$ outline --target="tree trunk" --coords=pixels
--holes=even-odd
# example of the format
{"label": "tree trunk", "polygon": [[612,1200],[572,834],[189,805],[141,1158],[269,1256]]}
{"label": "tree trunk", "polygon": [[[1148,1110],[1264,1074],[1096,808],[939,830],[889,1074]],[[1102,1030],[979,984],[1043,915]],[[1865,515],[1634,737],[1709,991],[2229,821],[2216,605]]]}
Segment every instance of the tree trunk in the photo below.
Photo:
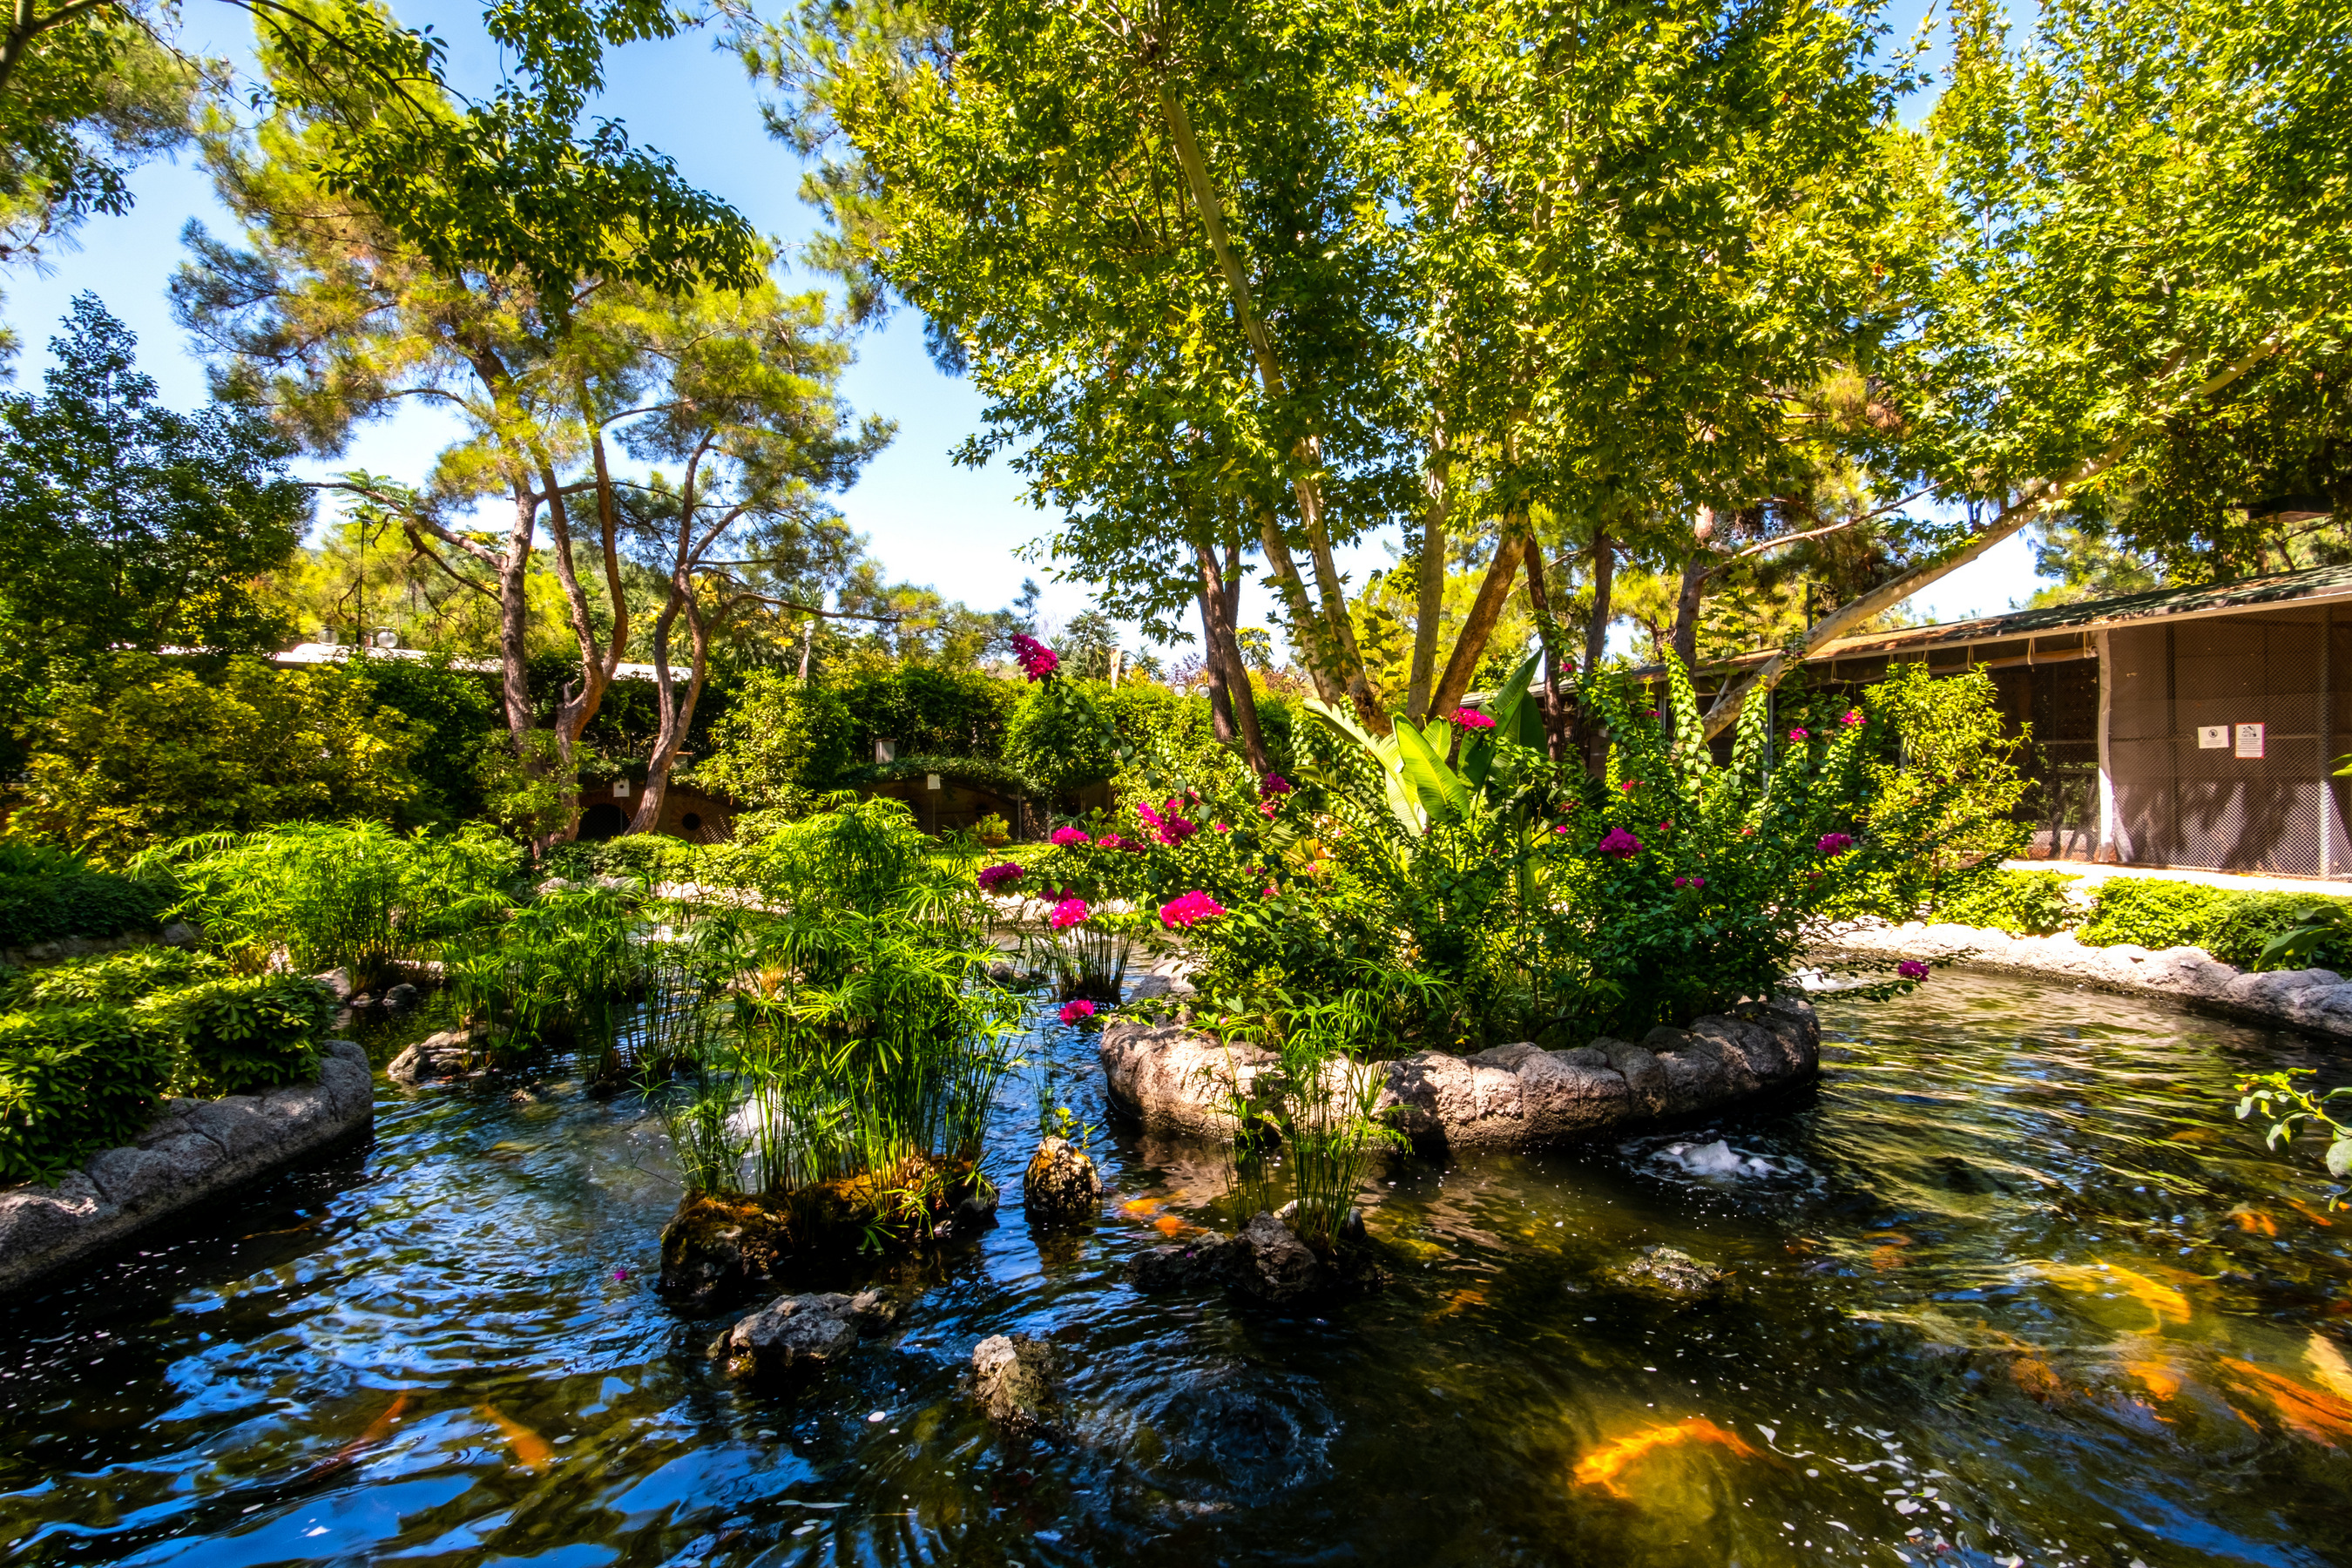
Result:
{"label": "tree trunk", "polygon": [[[660,721],[643,793],[627,831],[631,833],[652,833],[659,823],[670,773],[690,728],[706,676],[709,641],[708,629],[693,600],[690,583],[682,589],[673,581],[670,599],[654,626],[653,647]],[[681,699],[677,692],[669,664],[669,641],[675,619],[682,612],[688,623],[690,658],[688,679]]]}
{"label": "tree trunk", "polygon": [[542,459],[542,476],[548,496],[551,553],[581,656],[581,679],[564,692],[553,726],[560,774],[558,784],[566,820],[534,847],[567,841],[576,835],[578,812],[575,754],[579,741],[599,710],[627,640],[628,615],[617,559],[617,517],[611,503],[610,482],[602,439],[593,440],[603,563],[612,616],[612,637],[608,645],[596,636],[573,559],[567,503],[551,464]]}
{"label": "tree trunk", "polygon": [[1430,704],[1427,718],[1449,717],[1461,704],[1505,604],[1523,552],[1517,547],[1516,529],[1507,520],[1505,535],[1500,540]]}
{"label": "tree trunk", "polygon": [[[1230,607],[1237,597],[1237,583],[1220,570],[1213,551],[1196,546],[1196,558],[1202,579],[1202,604],[1211,668],[1222,675],[1222,684],[1229,698],[1228,720],[1235,726],[1245,756],[1260,779],[1271,770],[1259,723],[1246,665],[1241,655]],[[1237,564],[1238,552],[1229,548],[1228,559]]]}
{"label": "tree trunk", "polygon": [[1589,674],[1600,670],[1605,655],[1607,630],[1612,619],[1612,602],[1613,584],[1614,547],[1605,531],[1596,529],[1593,540],[1592,585],[1593,595],[1586,629],[1584,668]]}
{"label": "tree trunk", "polygon": [[1283,601],[1294,640],[1303,645],[1299,649],[1318,698],[1328,703],[1336,702],[1342,689],[1333,679],[1318,647],[1323,633],[1319,619],[1308,601],[1304,585],[1282,533],[1274,509],[1261,501],[1258,505],[1261,544],[1267,559],[1268,571]]}
{"label": "tree trunk", "polygon": [[1237,744],[1238,738],[1222,651],[1216,634],[1220,597],[1207,586],[1209,567],[1202,551],[1201,564],[1203,585],[1196,596],[1201,618],[1204,668],[1208,679],[1213,736],[1220,744],[1231,747]]}
{"label": "tree trunk", "polygon": [[1561,633],[1551,605],[1541,546],[1531,529],[1523,539],[1528,595],[1544,653],[1541,692],[1547,754],[1556,762],[1564,752],[1566,715],[1559,687]]}
{"label": "tree trunk", "polygon": [[1424,478],[1428,500],[1423,512],[1422,556],[1418,563],[1415,631],[1406,710],[1408,718],[1418,723],[1428,716],[1443,610],[1445,573],[1446,530],[1450,500],[1448,479],[1449,460],[1444,451],[1442,433]]}
{"label": "tree trunk", "polygon": [[515,518],[505,555],[498,564],[502,699],[512,742],[518,758],[528,757],[532,718],[528,676],[528,574],[533,549],[538,498],[519,483],[515,494]]}
{"label": "tree trunk", "polygon": [[1687,672],[1696,666],[1696,649],[1698,624],[1705,589],[1709,574],[1709,542],[1715,531],[1717,515],[1712,508],[1701,507],[1693,531],[1699,543],[1682,566],[1671,647]]}

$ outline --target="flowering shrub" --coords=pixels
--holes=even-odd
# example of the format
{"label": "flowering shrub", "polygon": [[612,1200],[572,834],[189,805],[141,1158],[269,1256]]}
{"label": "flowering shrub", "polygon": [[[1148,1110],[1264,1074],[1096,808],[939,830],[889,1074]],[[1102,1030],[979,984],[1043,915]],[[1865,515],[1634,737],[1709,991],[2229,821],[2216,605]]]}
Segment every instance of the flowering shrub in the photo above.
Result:
{"label": "flowering shrub", "polygon": [[1015,658],[1026,678],[1034,683],[1056,674],[1060,661],[1057,654],[1033,637],[1016,632],[1012,639]]}
{"label": "flowering shrub", "polygon": [[1198,831],[1196,824],[1178,814],[1179,801],[1171,799],[1166,802],[1161,811],[1156,812],[1148,804],[1138,803],[1135,808],[1138,816],[1152,832],[1160,843],[1172,847],[1181,844]]}
{"label": "flowering shrub", "polygon": [[1455,710],[1451,721],[1456,725],[1465,730],[1481,731],[1493,730],[1496,726],[1496,720],[1481,710],[1465,707]]}
{"label": "flowering shrub", "polygon": [[1075,845],[1083,845],[1090,842],[1089,835],[1083,829],[1074,826],[1065,826],[1055,830],[1050,837],[1050,841],[1055,847],[1066,847]]}
{"label": "flowering shrub", "polygon": [[1050,912],[1050,924],[1055,931],[1060,931],[1087,921],[1092,912],[1088,904],[1083,898],[1072,896],[1062,899]]}
{"label": "flowering shrub", "polygon": [[1016,862],[1005,862],[984,868],[977,873],[977,882],[983,891],[993,893],[1021,879],[1025,874],[1024,868]]}
{"label": "flowering shrub", "polygon": [[1063,1005],[1058,1013],[1059,1021],[1066,1026],[1078,1024],[1094,1016],[1096,1013],[1096,1006],[1092,1001],[1083,998],[1075,998]]}
{"label": "flowering shrub", "polygon": [[1162,924],[1171,930],[1191,927],[1201,921],[1223,915],[1227,911],[1216,900],[1204,891],[1193,889],[1161,906],[1160,914]]}
{"label": "flowering shrub", "polygon": [[1928,977],[1930,968],[1925,962],[1915,960],[1903,960],[1896,964],[1896,972],[1902,979],[1914,982],[1923,981]]}
{"label": "flowering shrub", "polygon": [[1815,843],[1816,852],[1823,856],[1833,857],[1845,854],[1853,848],[1854,841],[1851,835],[1842,832],[1832,832],[1822,836]]}
{"label": "flowering shrub", "polygon": [[[1613,827],[1599,841],[1597,853],[1621,858],[1629,858],[1640,855],[1643,847],[1640,839],[1622,827]],[[1559,831],[1567,832],[1568,828],[1564,825]]]}

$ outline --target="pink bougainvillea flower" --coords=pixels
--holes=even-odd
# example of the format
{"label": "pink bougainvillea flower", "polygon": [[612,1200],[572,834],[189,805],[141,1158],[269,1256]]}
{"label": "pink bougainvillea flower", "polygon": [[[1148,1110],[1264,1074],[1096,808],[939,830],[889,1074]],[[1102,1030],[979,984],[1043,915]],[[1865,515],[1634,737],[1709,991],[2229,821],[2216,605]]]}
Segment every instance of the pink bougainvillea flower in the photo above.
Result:
{"label": "pink bougainvillea flower", "polygon": [[1284,776],[1277,773],[1269,773],[1260,780],[1260,794],[1262,797],[1269,799],[1290,794],[1293,787]]}
{"label": "pink bougainvillea flower", "polygon": [[1640,853],[1643,846],[1638,838],[1622,827],[1612,828],[1600,842],[1598,847],[1600,853],[1616,858],[1629,859]]}
{"label": "pink bougainvillea flower", "polygon": [[625,1267],[616,1267],[613,1271],[613,1279],[615,1284],[625,1284],[631,1279],[631,1271]]}
{"label": "pink bougainvillea flower", "polygon": [[1127,847],[1127,841],[1116,833],[1105,832],[1093,841],[1097,847],[1111,849],[1118,849]]}
{"label": "pink bougainvillea flower", "polygon": [[1008,884],[1021,879],[1025,874],[1024,868],[1016,862],[1005,862],[982,868],[977,875],[977,881],[983,891],[992,892]]}
{"label": "pink bougainvillea flower", "polygon": [[1074,826],[1066,826],[1055,830],[1050,837],[1050,842],[1056,847],[1068,847],[1087,844],[1091,841],[1089,836],[1082,829]]}
{"label": "pink bougainvillea flower", "polygon": [[1841,832],[1832,832],[1822,836],[1816,845],[1817,852],[1825,856],[1840,856],[1851,850],[1854,841],[1850,835]]}
{"label": "pink bougainvillea flower", "polygon": [[1555,826],[1553,830],[1555,834],[1563,835],[1570,833],[1571,829],[1568,824],[1563,823]]}
{"label": "pink bougainvillea flower", "polygon": [[1915,982],[1927,978],[1930,972],[1928,964],[1918,960],[1904,960],[1897,964],[1897,973],[1900,977]]}
{"label": "pink bougainvillea flower", "polygon": [[1802,742],[1809,738],[1809,731],[1801,727],[1791,729],[1788,733],[1789,740],[1792,742]]}
{"label": "pink bougainvillea flower", "polygon": [[1619,787],[1623,792],[1630,792],[1636,788],[1638,781],[1634,780],[1627,780],[1622,782]]}
{"label": "pink bougainvillea flower", "polygon": [[1170,929],[1188,928],[1199,921],[1223,915],[1227,911],[1204,891],[1193,889],[1161,906],[1160,912],[1163,924]]}
{"label": "pink bougainvillea flower", "polygon": [[1014,634],[1012,640],[1016,661],[1028,679],[1034,682],[1056,673],[1059,662],[1058,655],[1034,637],[1024,634]]}
{"label": "pink bougainvillea flower", "polygon": [[1171,799],[1158,813],[1146,804],[1139,803],[1137,806],[1138,815],[1153,831],[1160,844],[1171,847],[1179,846],[1197,831],[1197,825],[1177,814],[1178,801]]}
{"label": "pink bougainvillea flower", "polygon": [[1081,998],[1065,1003],[1059,1010],[1058,1017],[1065,1026],[1076,1025],[1095,1016],[1096,1008],[1092,1001]]}
{"label": "pink bougainvillea flower", "polygon": [[1213,830],[1222,833],[1230,833],[1232,829],[1229,824],[1222,822],[1213,824]]}
{"label": "pink bougainvillea flower", "polygon": [[1073,895],[1062,900],[1051,911],[1050,920],[1053,928],[1057,931],[1086,921],[1091,914],[1090,908],[1084,899]]}
{"label": "pink bougainvillea flower", "polygon": [[1453,721],[1466,730],[1478,731],[1492,730],[1496,722],[1492,717],[1476,709],[1464,707],[1456,710],[1452,716]]}
{"label": "pink bougainvillea flower", "polygon": [[1262,898],[1271,899],[1278,896],[1278,890],[1276,887],[1269,885],[1262,889]]}
{"label": "pink bougainvillea flower", "polygon": [[1843,725],[1850,726],[1858,725],[1864,721],[1863,717],[1858,710],[1849,710],[1842,717],[1841,721]]}

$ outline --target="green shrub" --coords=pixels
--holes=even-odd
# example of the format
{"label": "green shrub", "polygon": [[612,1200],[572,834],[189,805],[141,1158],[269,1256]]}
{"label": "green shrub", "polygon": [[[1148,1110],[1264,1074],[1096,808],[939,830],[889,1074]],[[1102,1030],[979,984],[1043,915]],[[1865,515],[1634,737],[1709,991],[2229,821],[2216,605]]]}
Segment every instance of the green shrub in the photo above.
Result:
{"label": "green shrub", "polygon": [[151,996],[137,1010],[163,1024],[181,1043],[184,1054],[175,1087],[198,1097],[256,1093],[293,1082],[315,1080],[320,1068],[320,1042],[336,1006],[331,994],[318,982],[305,975],[274,974],[212,980]]}
{"label": "green shrub", "polygon": [[125,877],[98,870],[66,848],[21,839],[0,838],[0,947],[16,947],[68,937],[107,938],[155,927],[175,895],[167,882]]}
{"label": "green shrub", "polygon": [[[2199,946],[2221,961],[2249,971],[2262,966],[2265,945],[2293,931],[2343,908],[2343,899],[2315,893],[2244,892],[2171,880],[2116,878],[2105,884],[2095,900],[2093,915],[2078,934],[2084,944],[2100,946],[2131,943],[2155,950],[2181,945]],[[2342,970],[2352,965],[2352,929],[2342,935],[2324,932],[2297,948],[2296,963]]]}
{"label": "green shrub", "polygon": [[2095,898],[2091,917],[2077,934],[2084,945],[2102,946],[2132,943],[2157,950],[2181,945],[2203,946],[2210,926],[2230,896],[2222,890],[2200,884],[2133,878],[2115,878],[2103,884]]}
{"label": "green shrub", "polygon": [[1959,894],[1932,906],[1934,919],[2021,935],[2048,935],[2081,920],[2082,912],[2069,899],[2067,889],[2080,877],[2058,872],[2028,872],[2002,870]]}
{"label": "green shrub", "polygon": [[176,948],[151,946],[16,973],[0,990],[0,1005],[11,1008],[71,1006],[97,1003],[124,1006],[159,992],[226,975],[229,967],[218,957]]}
{"label": "green shrub", "polygon": [[91,1005],[0,1015],[0,1184],[55,1181],[100,1150],[130,1142],[146,1129],[172,1076],[176,1056],[170,1030],[159,1021],[119,1006]]}

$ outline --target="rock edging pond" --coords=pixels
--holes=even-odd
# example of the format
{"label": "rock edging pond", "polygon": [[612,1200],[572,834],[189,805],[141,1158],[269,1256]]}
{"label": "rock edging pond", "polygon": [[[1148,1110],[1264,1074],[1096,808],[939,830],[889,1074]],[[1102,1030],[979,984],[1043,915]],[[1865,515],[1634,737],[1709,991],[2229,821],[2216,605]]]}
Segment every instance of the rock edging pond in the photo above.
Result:
{"label": "rock edging pond", "polygon": [[[1394,1112],[1398,1126],[1420,1147],[1510,1151],[1569,1143],[1642,1123],[1695,1115],[1808,1082],[1819,1069],[1819,1023],[1812,1006],[1802,1000],[1777,999],[1700,1017],[1685,1029],[1654,1027],[1638,1044],[1604,1037],[1575,1049],[1547,1051],[1529,1042],[1502,1046],[1466,1058],[1426,1051],[1379,1065],[1386,1079],[1379,1107]],[[1179,1025],[1155,1026],[1121,1018],[1107,1026],[1097,1050],[1112,1101],[1148,1129],[1214,1142],[1229,1140],[1233,1130],[1225,1107],[1234,1094],[1249,1097],[1276,1060],[1268,1050],[1223,1043]]]}
{"label": "rock edging pond", "polygon": [[1932,960],[1967,954],[1962,966],[2073,981],[2112,992],[2161,998],[2257,1024],[2284,1024],[2341,1039],[2352,1039],[2352,984],[2334,971],[2320,969],[2248,973],[2216,959],[2200,948],[2185,945],[2153,951],[2136,944],[2085,946],[2068,931],[2048,936],[2013,936],[2002,931],[1952,923],[1915,922],[1835,927],[1825,947],[1848,952]]}
{"label": "rock edging pond", "polygon": [[24,1186],[0,1191],[0,1294],[11,1291],[87,1258],[172,1215],[213,1198],[303,1155],[373,1126],[374,1105],[373,1075],[363,1049],[352,1041],[325,1041],[319,1081],[287,1085],[257,1096],[232,1096],[215,1100],[168,1100],[136,1144],[103,1151],[52,1186]]}

